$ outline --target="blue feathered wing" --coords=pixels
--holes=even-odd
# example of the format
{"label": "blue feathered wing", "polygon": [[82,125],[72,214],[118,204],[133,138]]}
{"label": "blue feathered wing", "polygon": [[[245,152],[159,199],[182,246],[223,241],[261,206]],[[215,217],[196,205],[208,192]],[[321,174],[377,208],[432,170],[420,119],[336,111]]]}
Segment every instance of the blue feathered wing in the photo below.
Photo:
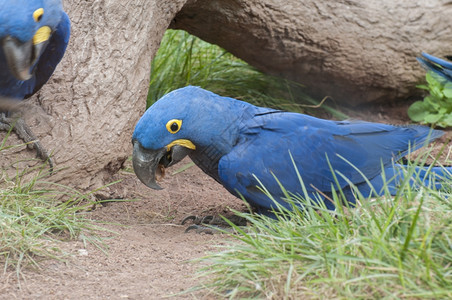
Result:
{"label": "blue feathered wing", "polygon": [[[231,152],[221,158],[219,164],[219,176],[223,185],[235,195],[242,196],[254,206],[261,208],[261,214],[275,206],[273,202],[257,188],[259,181],[266,187],[281,204],[288,207],[287,203],[278,200],[284,197],[283,192],[274,193],[281,190],[275,177],[283,183],[286,190],[293,193],[302,194],[302,190],[291,156],[302,178],[308,193],[320,193],[329,196],[332,186],[336,186],[330,166],[337,172],[337,178],[341,189],[350,184],[339,173],[358,186],[366,182],[357,167],[367,179],[371,179],[380,175],[383,166],[390,166],[394,159],[400,158],[409,149],[413,150],[423,145],[428,138],[433,139],[441,135],[440,131],[430,132],[428,128],[420,126],[399,126],[353,121],[338,122],[319,119],[305,115],[283,112],[269,112],[255,116],[243,123],[239,140]],[[327,207],[334,208],[332,204],[326,201]],[[350,198],[350,203],[355,200]]]}

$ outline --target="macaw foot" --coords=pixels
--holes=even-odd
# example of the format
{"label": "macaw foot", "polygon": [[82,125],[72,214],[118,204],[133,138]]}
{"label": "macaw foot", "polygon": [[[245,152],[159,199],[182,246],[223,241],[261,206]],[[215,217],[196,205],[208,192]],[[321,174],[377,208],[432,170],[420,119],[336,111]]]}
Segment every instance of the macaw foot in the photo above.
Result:
{"label": "macaw foot", "polygon": [[4,131],[8,131],[12,129],[27,145],[28,149],[36,149],[37,156],[43,160],[48,162],[50,167],[50,173],[52,173],[54,164],[52,159],[46,150],[34,134],[31,129],[21,117],[7,117],[4,113],[0,113],[0,130]]}
{"label": "macaw foot", "polygon": [[[214,216],[210,215],[202,217],[194,216],[193,215],[187,217],[182,220],[181,224],[184,225],[186,222],[191,220],[193,224],[186,228],[185,233],[190,232],[188,231],[194,230],[198,233],[204,233],[209,234],[220,233],[226,231],[231,231],[231,228],[228,222],[227,222],[222,218],[218,216]],[[237,226],[246,226],[247,222],[244,218],[234,215],[232,215],[227,219]]]}

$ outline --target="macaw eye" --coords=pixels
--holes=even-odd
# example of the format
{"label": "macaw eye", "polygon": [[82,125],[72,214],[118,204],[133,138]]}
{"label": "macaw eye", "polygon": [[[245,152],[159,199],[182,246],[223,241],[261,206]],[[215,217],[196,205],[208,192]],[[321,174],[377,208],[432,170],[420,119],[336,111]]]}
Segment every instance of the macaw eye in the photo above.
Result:
{"label": "macaw eye", "polygon": [[42,8],[40,8],[36,10],[33,13],[33,19],[36,21],[34,22],[39,22],[41,20],[44,13],[44,9]]}
{"label": "macaw eye", "polygon": [[173,134],[177,133],[180,129],[182,124],[182,120],[175,119],[171,119],[173,120],[168,121],[166,125],[167,130],[171,133]]}

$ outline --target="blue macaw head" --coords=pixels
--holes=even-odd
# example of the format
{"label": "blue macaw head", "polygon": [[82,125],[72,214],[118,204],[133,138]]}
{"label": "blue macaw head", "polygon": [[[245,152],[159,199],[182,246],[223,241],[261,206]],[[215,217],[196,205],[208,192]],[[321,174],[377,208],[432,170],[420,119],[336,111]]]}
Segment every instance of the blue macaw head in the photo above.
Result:
{"label": "blue macaw head", "polygon": [[6,60],[11,74],[19,80],[28,80],[32,75],[33,68],[46,46],[52,34],[58,25],[63,14],[63,12],[61,0],[0,0],[0,58],[2,51]]}
{"label": "blue macaw head", "polygon": [[231,98],[223,97],[197,87],[189,86],[174,91],[164,96],[149,108],[137,123],[132,139],[134,148],[133,153],[133,162],[134,170],[140,180],[149,187],[156,189],[160,189],[155,180],[155,172],[181,161],[187,155],[204,149],[215,144],[215,149],[221,153],[229,152],[236,140],[239,125],[236,120],[243,113],[246,103]]}

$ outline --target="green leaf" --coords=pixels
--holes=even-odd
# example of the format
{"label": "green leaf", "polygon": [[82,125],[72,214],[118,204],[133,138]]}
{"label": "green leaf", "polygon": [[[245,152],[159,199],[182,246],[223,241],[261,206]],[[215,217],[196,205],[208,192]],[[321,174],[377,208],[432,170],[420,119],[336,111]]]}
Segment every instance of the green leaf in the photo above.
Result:
{"label": "green leaf", "polygon": [[431,95],[436,98],[438,99],[442,99],[444,96],[440,86],[432,86],[430,90]]}
{"label": "green leaf", "polygon": [[434,86],[438,84],[438,81],[433,77],[431,72],[427,72],[429,73],[426,73],[426,80],[429,85],[430,86]]}
{"label": "green leaf", "polygon": [[451,99],[452,99],[452,82],[449,82],[445,84],[443,89],[443,93],[446,98]]}
{"label": "green leaf", "polygon": [[424,118],[429,114],[428,109],[428,104],[427,106],[425,102],[420,101],[416,101],[409,107],[407,112],[409,117],[413,120],[413,121],[418,122],[424,121]]}
{"label": "green leaf", "polygon": [[439,114],[443,115],[443,116],[447,114],[448,112],[446,107],[440,107],[438,111]]}
{"label": "green leaf", "polygon": [[416,87],[420,89],[426,90],[429,91],[430,90],[428,86],[426,85],[417,85]]}
{"label": "green leaf", "polygon": [[440,105],[437,103],[441,100],[431,95],[424,98],[424,108],[429,111],[433,112],[438,110],[440,109]]}
{"label": "green leaf", "polygon": [[444,99],[445,103],[447,103],[448,105],[452,105],[452,98],[446,98]]}
{"label": "green leaf", "polygon": [[442,114],[428,114],[424,117],[424,121],[427,123],[433,124],[438,122],[443,116]]}
{"label": "green leaf", "polygon": [[445,80],[439,75],[433,72],[428,72],[426,75],[426,79],[430,87],[436,87],[440,88],[444,84]]}
{"label": "green leaf", "polygon": [[444,127],[448,126],[451,126],[452,128],[452,113],[451,113],[447,115],[443,118],[442,122],[447,126]]}

